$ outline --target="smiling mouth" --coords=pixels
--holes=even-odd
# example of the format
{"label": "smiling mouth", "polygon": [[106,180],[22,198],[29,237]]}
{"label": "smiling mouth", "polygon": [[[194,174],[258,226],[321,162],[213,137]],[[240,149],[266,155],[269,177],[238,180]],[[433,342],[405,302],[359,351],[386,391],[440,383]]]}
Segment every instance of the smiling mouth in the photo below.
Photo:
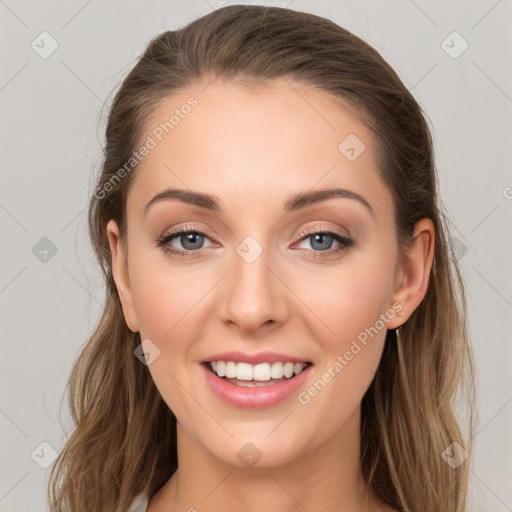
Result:
{"label": "smiling mouth", "polygon": [[208,370],[223,380],[235,385],[245,387],[262,387],[275,385],[281,382],[291,380],[312,364],[311,362],[291,363],[293,362],[284,362],[262,363],[254,365],[242,362],[237,363],[233,361],[213,361],[205,363]]}

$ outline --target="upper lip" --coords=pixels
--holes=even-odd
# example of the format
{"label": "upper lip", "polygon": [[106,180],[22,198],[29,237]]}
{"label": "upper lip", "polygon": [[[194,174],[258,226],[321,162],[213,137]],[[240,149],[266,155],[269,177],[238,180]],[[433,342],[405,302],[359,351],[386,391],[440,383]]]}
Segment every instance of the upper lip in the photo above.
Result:
{"label": "upper lip", "polygon": [[218,353],[205,358],[200,361],[203,363],[218,361],[222,361],[245,362],[254,365],[269,362],[267,363],[280,362],[291,362],[296,363],[309,362],[307,359],[274,352],[262,352],[249,354],[237,351],[227,351],[229,352]]}

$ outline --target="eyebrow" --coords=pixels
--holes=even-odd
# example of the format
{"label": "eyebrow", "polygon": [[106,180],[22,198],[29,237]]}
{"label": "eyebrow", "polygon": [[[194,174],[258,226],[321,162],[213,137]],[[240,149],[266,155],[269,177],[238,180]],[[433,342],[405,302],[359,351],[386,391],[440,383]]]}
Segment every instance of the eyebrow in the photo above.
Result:
{"label": "eyebrow", "polygon": [[[355,200],[364,205],[371,215],[374,217],[374,212],[372,207],[368,201],[361,195],[351,190],[340,188],[327,189],[303,192],[291,196],[286,202],[283,208],[285,213],[299,210],[335,197],[346,198]],[[214,212],[218,212],[222,210],[218,197],[214,195],[187,190],[174,188],[170,187],[160,192],[151,199],[145,206],[144,215],[146,215],[151,206],[160,201],[171,199],[176,199],[184,203],[196,206]]]}

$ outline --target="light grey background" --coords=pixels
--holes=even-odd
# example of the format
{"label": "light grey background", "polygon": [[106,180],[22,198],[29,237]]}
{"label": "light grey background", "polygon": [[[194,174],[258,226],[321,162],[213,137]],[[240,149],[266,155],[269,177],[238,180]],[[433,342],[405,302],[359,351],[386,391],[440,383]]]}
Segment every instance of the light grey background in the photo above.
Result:
{"label": "light grey background", "polygon": [[[71,426],[65,401],[62,415],[65,431],[60,430],[59,407],[71,366],[97,319],[104,299],[100,269],[95,266],[86,231],[86,209],[94,163],[98,163],[102,134],[98,125],[102,106],[153,35],[172,29],[227,3],[202,0],[148,1],[42,1],[0,0],[1,63],[0,88],[2,158],[0,200],[1,245],[0,293],[2,325],[0,421],[0,511],[48,511],[45,492],[50,470],[38,465],[52,462],[50,446],[60,451]],[[511,77],[512,1],[483,0],[478,2],[409,0],[311,1],[265,2],[325,16],[370,42],[394,68],[425,110],[432,123],[442,196],[455,224],[459,258],[468,288],[470,330],[478,373],[479,425],[476,433],[472,485],[472,511],[512,512],[512,359],[511,212],[512,206],[511,141],[512,83]],[[47,59],[39,55],[50,50],[52,41],[42,31],[47,31],[59,46]],[[45,253],[45,237],[52,241],[58,251]]]}

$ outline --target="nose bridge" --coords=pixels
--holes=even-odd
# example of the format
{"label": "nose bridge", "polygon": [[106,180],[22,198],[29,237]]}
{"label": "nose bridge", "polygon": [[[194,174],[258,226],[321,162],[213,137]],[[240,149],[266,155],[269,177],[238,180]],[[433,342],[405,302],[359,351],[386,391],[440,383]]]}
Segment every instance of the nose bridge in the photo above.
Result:
{"label": "nose bridge", "polygon": [[274,259],[269,245],[265,239],[260,243],[255,236],[248,235],[236,246],[233,258],[233,268],[228,277],[222,309],[223,318],[237,324],[244,330],[253,330],[271,320],[275,322],[281,322],[285,313],[285,297],[279,280],[274,274],[275,270],[271,270]]}

